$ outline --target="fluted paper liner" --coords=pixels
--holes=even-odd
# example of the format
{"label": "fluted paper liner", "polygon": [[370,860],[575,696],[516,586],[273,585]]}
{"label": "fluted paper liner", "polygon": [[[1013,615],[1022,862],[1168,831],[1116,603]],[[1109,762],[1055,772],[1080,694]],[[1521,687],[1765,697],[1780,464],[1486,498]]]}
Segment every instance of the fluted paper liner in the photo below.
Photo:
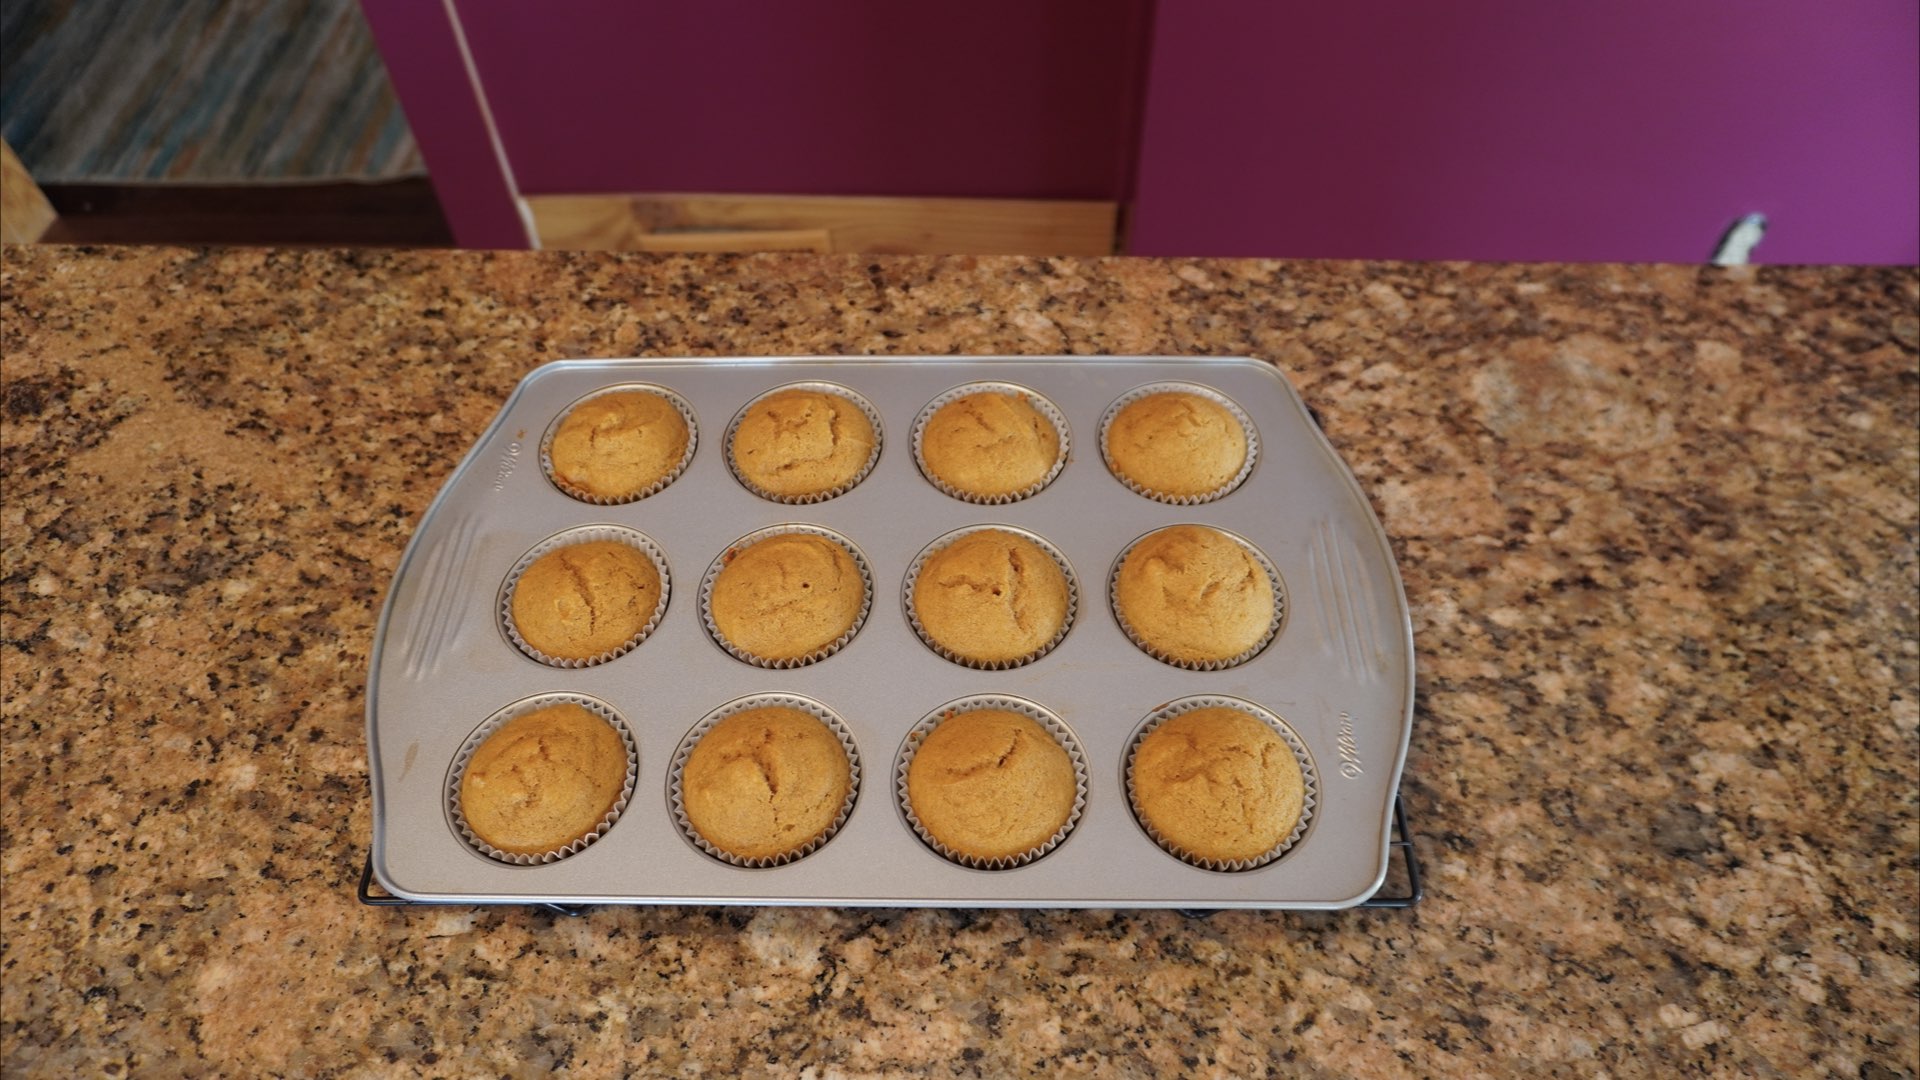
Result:
{"label": "fluted paper liner", "polygon": [[[874,581],[870,565],[865,556],[850,540],[838,533],[823,527],[804,524],[788,524],[774,526],[749,533],[730,544],[710,565],[701,582],[699,593],[701,620],[709,636],[730,655],[748,664],[772,670],[786,670],[819,662],[839,651],[858,634],[871,612],[874,593]],[[730,562],[729,556],[769,537],[788,534],[814,535],[827,539],[841,546],[852,558],[861,576],[864,592],[861,606],[848,630],[828,645],[799,657],[780,659],[760,657],[734,644],[719,630],[712,617],[711,602],[713,588],[719,574]]]}
{"label": "fluted paper liner", "polygon": [[[1030,864],[1054,850],[1073,832],[1084,812],[1089,788],[1087,763],[1078,739],[1062,720],[1037,703],[1021,698],[1002,695],[975,695],[949,702],[928,714],[907,733],[900,750],[894,774],[897,802],[910,828],[925,845],[945,858],[960,865],[982,870],[1008,870]],[[938,724],[952,716],[988,709],[1009,711],[1035,720],[1051,735],[1068,754],[1075,773],[1075,794],[1072,808],[1064,824],[1050,838],[1026,852],[1017,855],[985,859],[955,851],[936,839],[923,825],[913,807],[908,786],[909,767],[922,741]]]}
{"label": "fluted paper liner", "polygon": [[[1132,643],[1158,661],[1183,669],[1197,671],[1216,671],[1235,667],[1250,661],[1268,647],[1282,628],[1287,612],[1287,599],[1283,583],[1277,568],[1259,548],[1244,538],[1217,526],[1188,522],[1165,526],[1138,537],[1119,553],[1109,572],[1108,591],[1109,606],[1121,630]],[[1135,547],[1148,538],[1178,524],[1186,524],[1209,529],[1227,537],[1247,551],[1268,575],[1274,601],[1274,612],[1267,630],[1253,646],[1229,658],[1207,661],[1195,661],[1176,658],[1143,639],[1126,618],[1119,601],[1117,589],[1122,567]]]}
{"label": "fluted paper liner", "polygon": [[[1312,758],[1304,743],[1285,721],[1267,709],[1244,699],[1214,695],[1197,695],[1176,700],[1151,713],[1129,741],[1124,768],[1124,777],[1129,806],[1138,824],[1162,849],[1184,862],[1208,870],[1223,872],[1241,872],[1268,865],[1287,853],[1307,831],[1316,811],[1318,790],[1317,773]],[[1144,738],[1163,723],[1185,713],[1209,707],[1224,707],[1247,713],[1273,728],[1293,752],[1301,770],[1304,790],[1300,817],[1290,832],[1269,851],[1253,859],[1223,860],[1203,858],[1184,852],[1161,835],[1140,808],[1134,789],[1134,763],[1138,748]]]}
{"label": "fluted paper liner", "polygon": [[[920,473],[937,489],[953,498],[979,505],[1000,505],[1019,501],[1032,497],[1054,481],[1067,463],[1070,449],[1070,432],[1064,413],[1047,398],[1035,390],[1013,383],[984,381],[971,383],[945,391],[928,402],[916,417],[911,434],[913,456]],[[1033,405],[1053,426],[1058,437],[1058,447],[1054,464],[1040,481],[1016,492],[987,496],[973,494],[953,487],[936,476],[928,467],[924,459],[922,442],[926,426],[939,409],[950,402],[978,393],[990,393],[1018,397]]]}
{"label": "fluted paper liner", "polygon": [[[773,388],[753,398],[734,415],[725,433],[724,454],[729,471],[742,486],[760,498],[787,505],[807,505],[826,501],[852,490],[869,475],[879,460],[884,440],[883,428],[878,411],[864,397],[848,387],[828,382],[808,381],[792,383]],[[806,495],[782,495],[769,492],[749,481],[737,467],[733,452],[734,439],[741,424],[754,406],[773,395],[796,390],[829,394],[847,401],[857,407],[869,421],[874,434],[874,445],[866,461],[854,476],[844,483],[823,491]]]}
{"label": "fluted paper liner", "polygon": [[[861,766],[858,750],[850,729],[832,709],[810,698],[786,693],[765,693],[740,698],[719,707],[702,719],[683,737],[670,766],[668,792],[669,809],[682,834],[705,854],[734,866],[753,869],[772,868],[796,862],[824,846],[842,828],[857,802],[861,783]],[[688,818],[684,805],[683,770],[695,747],[712,728],[725,719],[747,711],[769,707],[789,707],[818,718],[837,737],[847,757],[849,769],[849,788],[840,810],[831,824],[818,836],[799,847],[778,855],[752,858],[738,856],[708,841]]]}
{"label": "fluted paper liner", "polygon": [[[585,850],[611,828],[631,801],[638,775],[638,747],[630,730],[614,707],[594,697],[575,693],[551,693],[523,699],[496,711],[468,736],[451,763],[445,787],[445,807],[452,830],[475,851],[495,861],[521,866],[548,865]],[[469,826],[461,805],[460,790],[466,768],[480,744],[510,721],[533,712],[558,704],[577,704],[603,719],[617,732],[625,748],[627,768],[621,794],[596,827],[567,845],[535,856],[501,851],[477,836]]]}
{"label": "fluted paper liner", "polygon": [[[542,436],[539,449],[540,464],[547,479],[557,490],[578,501],[605,506],[622,505],[639,501],[657,493],[673,483],[686,469],[694,457],[698,440],[698,427],[696,417],[690,403],[679,394],[663,386],[647,383],[622,383],[601,388],[571,403],[551,421]],[[681,415],[687,426],[688,441],[680,460],[660,479],[631,495],[620,497],[599,496],[583,491],[564,482],[555,474],[551,454],[552,441],[560,426],[572,411],[590,400],[606,395],[630,392],[648,392],[664,398]]]}
{"label": "fluted paper liner", "polygon": [[[1004,524],[987,524],[961,528],[938,537],[918,554],[909,566],[903,590],[903,602],[907,620],[922,642],[943,658],[966,667],[982,670],[1005,670],[1023,666],[1044,657],[1063,641],[1078,615],[1079,591],[1077,576],[1065,555],[1054,545],[1036,533]],[[920,622],[914,603],[915,588],[919,574],[928,559],[968,535],[987,531],[999,531],[1016,535],[1032,542],[1053,559],[1065,576],[1068,605],[1066,615],[1060,628],[1048,642],[1021,657],[999,661],[980,661],[962,656],[939,644]]]}
{"label": "fluted paper liner", "polygon": [[[549,537],[523,555],[510,571],[499,594],[497,609],[502,630],[514,646],[530,658],[552,667],[574,669],[597,666],[629,653],[657,629],[669,605],[671,582],[664,552],[651,538],[635,530],[616,525],[602,524],[575,527]],[[619,647],[584,659],[556,657],[537,649],[522,637],[512,617],[512,597],[522,575],[539,558],[555,550],[577,544],[608,539],[631,546],[647,555],[660,577],[660,594],[652,614],[640,631]]]}
{"label": "fluted paper liner", "polygon": [[[1218,391],[1198,384],[1179,382],[1159,382],[1138,387],[1122,395],[1112,403],[1100,421],[1098,437],[1102,459],[1109,473],[1135,493],[1162,503],[1185,506],[1202,504],[1218,500],[1237,489],[1251,473],[1256,463],[1260,448],[1257,430],[1250,417],[1235,401]],[[1240,425],[1246,440],[1246,458],[1238,472],[1224,484],[1208,492],[1197,495],[1174,495],[1156,491],[1136,481],[1116,468],[1109,452],[1108,440],[1111,423],[1125,407],[1144,398],[1162,393],[1180,393],[1198,396],[1222,405]]]}

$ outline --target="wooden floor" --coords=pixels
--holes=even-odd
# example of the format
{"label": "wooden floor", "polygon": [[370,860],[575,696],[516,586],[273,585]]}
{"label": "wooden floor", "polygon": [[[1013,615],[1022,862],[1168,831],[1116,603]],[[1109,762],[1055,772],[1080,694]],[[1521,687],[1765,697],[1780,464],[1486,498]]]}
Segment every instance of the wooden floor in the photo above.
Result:
{"label": "wooden floor", "polygon": [[59,216],[42,237],[43,242],[82,244],[163,244],[260,246],[449,247],[455,242],[429,182],[423,178],[373,183],[209,185],[169,184],[115,185],[46,185],[43,190]]}

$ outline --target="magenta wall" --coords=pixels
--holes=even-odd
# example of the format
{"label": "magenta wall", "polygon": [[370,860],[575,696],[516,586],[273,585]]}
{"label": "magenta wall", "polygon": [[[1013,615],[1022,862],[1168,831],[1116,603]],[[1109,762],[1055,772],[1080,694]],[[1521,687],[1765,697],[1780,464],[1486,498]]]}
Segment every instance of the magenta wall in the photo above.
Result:
{"label": "magenta wall", "polygon": [[1171,0],[1159,3],[1130,247],[1138,254],[1504,260],[1704,261],[1724,226],[1742,212],[1764,211],[1773,224],[1755,259],[1765,262],[1920,262],[1920,6],[1912,0],[1618,0],[1576,5],[1527,0],[1301,3]]}
{"label": "magenta wall", "polygon": [[443,4],[416,0],[363,0],[362,7],[426,163],[443,211],[460,245],[469,248],[524,248],[530,243],[506,170],[489,137],[482,104],[462,56],[449,14]]}
{"label": "magenta wall", "polygon": [[1149,0],[974,0],[928,4],[896,0],[653,2],[582,0],[565,4],[512,4],[457,0],[458,11],[520,190],[525,194],[648,191],[1118,199],[1123,196],[1131,160]]}

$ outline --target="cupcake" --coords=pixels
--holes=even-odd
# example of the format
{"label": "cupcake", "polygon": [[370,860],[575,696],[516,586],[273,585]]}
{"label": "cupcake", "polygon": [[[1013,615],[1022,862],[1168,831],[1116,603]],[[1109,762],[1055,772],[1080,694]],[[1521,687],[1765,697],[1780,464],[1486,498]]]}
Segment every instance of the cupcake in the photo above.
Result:
{"label": "cupcake", "polygon": [[720,853],[742,860],[777,860],[797,854],[827,834],[841,819],[851,792],[852,773],[848,755],[838,736],[820,719],[794,707],[770,706],[749,709],[721,720],[699,737],[680,771],[679,782],[686,821],[698,836]]}
{"label": "cupcake", "polygon": [[868,603],[866,576],[847,547],[827,537],[809,532],[778,532],[727,552],[711,586],[707,601],[710,626],[727,647],[750,662],[775,663],[813,658],[843,642],[856,628]]}
{"label": "cupcake", "polygon": [[1112,596],[1116,614],[1131,639],[1155,657],[1180,666],[1217,666],[1247,659],[1268,640],[1275,627],[1278,610],[1273,579],[1261,560],[1241,542],[1217,529],[1196,525],[1176,525],[1148,534],[1128,549],[1115,576]]}
{"label": "cupcake", "polygon": [[906,796],[911,814],[928,839],[961,859],[985,861],[1012,859],[1037,853],[1069,823],[1078,797],[1076,768],[1060,742],[1034,719],[1003,709],[982,708],[946,716],[921,739],[906,770]]}
{"label": "cupcake", "polygon": [[1061,463],[1061,432],[1029,395],[1009,390],[986,390],[957,397],[938,407],[925,421],[916,446],[920,464],[929,478],[955,497],[977,500],[1005,500],[1031,493],[1050,479]]}
{"label": "cupcake", "polygon": [[530,563],[514,581],[509,609],[513,629],[527,646],[556,660],[587,661],[626,647],[645,631],[658,614],[662,592],[661,574],[647,553],[628,543],[603,539],[557,547]]}
{"label": "cupcake", "polygon": [[675,403],[661,393],[638,389],[600,393],[577,404],[565,414],[551,436],[546,455],[552,480],[567,494],[589,501],[615,503],[639,498],[672,479],[684,466],[693,437],[687,420]]}
{"label": "cupcake", "polygon": [[625,743],[609,721],[576,704],[562,702],[512,719],[486,737],[468,759],[459,782],[459,808],[469,831],[481,841],[504,854],[532,856],[556,852],[595,833],[625,793],[629,762]]}
{"label": "cupcake", "polygon": [[1103,451],[1109,468],[1119,479],[1152,498],[1189,500],[1224,494],[1240,475],[1249,458],[1249,439],[1241,421],[1221,402],[1196,393],[1169,391],[1147,394],[1122,406],[1109,420],[1103,436]]}
{"label": "cupcake", "polygon": [[910,584],[911,610],[916,628],[927,643],[948,658],[970,665],[1008,665],[1043,654],[1064,633],[1071,611],[1069,580],[1057,559],[1031,538],[1003,529],[983,529],[966,533],[923,559]]}
{"label": "cupcake", "polygon": [[1304,811],[1307,785],[1297,756],[1275,728],[1255,715],[1237,708],[1217,706],[1181,713],[1153,728],[1137,742],[1128,766],[1129,796],[1142,823],[1166,849],[1184,859],[1218,862],[1257,860],[1273,852],[1292,834]]}
{"label": "cupcake", "polygon": [[752,402],[735,422],[729,441],[729,461],[738,479],[757,494],[783,501],[816,501],[842,492],[860,480],[872,466],[879,446],[876,430],[865,409],[844,394],[804,386],[777,391]]}

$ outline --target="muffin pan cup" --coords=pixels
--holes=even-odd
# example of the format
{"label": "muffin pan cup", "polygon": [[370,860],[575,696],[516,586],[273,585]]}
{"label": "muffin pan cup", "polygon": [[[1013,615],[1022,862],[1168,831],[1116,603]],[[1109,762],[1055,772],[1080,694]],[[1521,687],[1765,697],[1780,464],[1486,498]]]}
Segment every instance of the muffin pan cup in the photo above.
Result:
{"label": "muffin pan cup", "polygon": [[[498,862],[523,867],[549,865],[586,850],[612,828],[629,804],[635,790],[639,767],[638,747],[630,729],[611,705],[590,696],[570,693],[550,693],[524,699],[504,707],[486,719],[466,738],[446,774],[445,809],[448,823],[473,852]],[[508,722],[538,710],[561,704],[577,704],[606,721],[619,734],[626,751],[626,772],[621,795],[596,826],[571,843],[538,855],[504,852],[477,836],[468,824],[461,805],[461,787],[467,765],[480,745]]]}
{"label": "muffin pan cup", "polygon": [[[1233,399],[1211,388],[1188,382],[1159,382],[1135,388],[1117,398],[1107,410],[1099,423],[1098,438],[1103,462],[1113,477],[1140,496],[1171,505],[1187,506],[1204,504],[1223,498],[1241,486],[1253,472],[1260,450],[1258,430],[1249,416]],[[1223,406],[1238,422],[1246,439],[1246,457],[1241,467],[1231,479],[1211,491],[1195,495],[1178,495],[1156,491],[1123,474],[1115,468],[1109,451],[1108,440],[1111,425],[1125,406],[1160,393],[1185,393],[1208,399]]]}
{"label": "muffin pan cup", "polygon": [[[854,737],[844,721],[824,704],[802,696],[789,694],[758,694],[728,702],[701,719],[684,737],[669,768],[668,807],[685,838],[707,855],[733,866],[752,869],[764,869],[787,865],[814,853],[832,839],[852,813],[860,792],[862,772],[860,755]],[[747,711],[767,707],[794,708],[820,720],[838,739],[847,757],[849,769],[849,790],[835,819],[820,835],[789,851],[772,856],[742,857],[714,844],[701,834],[688,817],[684,803],[683,771],[698,742],[721,721]]]}
{"label": "muffin pan cup", "polygon": [[[1056,715],[1036,703],[1022,698],[1000,695],[980,695],[950,702],[932,711],[908,732],[897,756],[894,778],[895,792],[902,816],[922,843],[947,860],[977,870],[1010,870],[1030,864],[1058,848],[1074,830],[1086,808],[1089,786],[1087,761],[1076,736]],[[1067,753],[1075,772],[1075,796],[1066,822],[1043,842],[1017,855],[989,858],[973,856],[951,848],[935,837],[922,823],[913,806],[908,785],[909,768],[922,742],[941,722],[964,713],[990,709],[1011,712],[1036,721]]]}
{"label": "muffin pan cup", "polygon": [[[873,606],[874,576],[866,556],[846,537],[826,528],[804,524],[788,524],[763,529],[739,538],[714,558],[702,580],[700,587],[700,614],[704,627],[714,643],[738,660],[761,668],[780,670],[802,667],[822,661],[838,652],[854,639],[866,622]],[[850,628],[829,644],[797,657],[773,658],[759,656],[729,640],[715,623],[711,608],[712,593],[719,575],[729,563],[729,556],[760,541],[782,535],[809,535],[827,539],[844,549],[852,558],[861,576],[864,591],[861,605]]]}
{"label": "muffin pan cup", "polygon": [[[1116,623],[1131,642],[1143,652],[1165,664],[1191,671],[1219,671],[1240,666],[1260,655],[1280,634],[1286,621],[1288,606],[1286,590],[1278,570],[1266,554],[1245,538],[1223,529],[1217,529],[1248,552],[1267,574],[1273,595],[1275,611],[1267,630],[1254,645],[1231,657],[1202,661],[1179,658],[1151,643],[1130,624],[1122,611],[1118,596],[1120,574],[1127,558],[1137,545],[1154,533],[1143,534],[1129,543],[1114,560],[1108,575],[1108,606]],[[1180,524],[1200,524],[1196,522],[1174,522],[1162,528]]]}
{"label": "muffin pan cup", "polygon": [[[983,524],[953,531],[936,539],[917,555],[908,570],[902,592],[902,600],[905,616],[916,634],[930,649],[951,662],[980,670],[999,671],[1025,666],[1047,655],[1063,641],[1073,625],[1079,611],[1079,587],[1072,566],[1058,548],[1037,534],[1007,525]],[[1032,542],[1053,559],[1064,575],[1067,588],[1067,612],[1060,628],[1047,642],[1023,655],[1005,660],[981,661],[962,656],[936,641],[922,624],[915,609],[914,598],[919,575],[930,558],[964,537],[984,531],[1000,531],[1017,535]]]}
{"label": "muffin pan cup", "polygon": [[[1063,412],[1044,395],[1025,386],[1004,382],[977,382],[952,388],[934,397],[917,414],[912,427],[911,438],[914,461],[925,481],[954,499],[983,506],[1008,504],[1028,499],[1040,493],[1060,475],[1070,458],[1071,440],[1069,425]],[[1054,464],[1041,480],[1017,491],[994,495],[980,495],[962,490],[937,477],[928,467],[923,455],[923,435],[932,418],[944,405],[978,393],[998,394],[1020,398],[1032,405],[1053,425],[1059,441]]]}
{"label": "muffin pan cup", "polygon": [[[1300,738],[1280,717],[1255,703],[1236,698],[1211,695],[1198,695],[1173,702],[1155,711],[1143,721],[1129,743],[1125,764],[1125,784],[1129,805],[1140,826],[1164,851],[1186,863],[1216,872],[1237,872],[1258,869],[1282,857],[1298,842],[1312,824],[1319,786],[1312,756]],[[1226,707],[1248,713],[1274,729],[1294,754],[1300,767],[1305,790],[1301,813],[1295,825],[1281,841],[1262,855],[1251,859],[1223,860],[1206,858],[1184,851],[1159,833],[1141,809],[1134,790],[1135,757],[1142,739],[1166,722],[1184,713],[1210,707]]]}
{"label": "muffin pan cup", "polygon": [[[451,903],[718,904],[921,907],[1338,909],[1366,900],[1386,879],[1394,802],[1412,719],[1413,655],[1410,623],[1391,548],[1360,489],[1274,366],[1250,359],[1138,357],[919,357],[593,360],[553,362],[529,372],[447,478],[401,558],[372,644],[367,701],[374,883],[402,900]],[[728,465],[722,429],[708,426],[679,478],[643,500],[610,506],[578,501],[553,486],[537,463],[544,431],[575,403],[608,389],[639,384],[671,390],[700,418],[731,418],[761,394],[799,382],[846,386],[870,403],[893,438],[864,480],[835,498],[799,507],[765,500],[739,483]],[[1143,717],[1196,695],[1244,700],[1284,718],[1316,767],[1312,818],[1283,856],[1251,869],[1223,873],[1167,855],[1134,817],[1124,767]],[[984,697],[1033,701],[1070,729],[1084,770],[1084,802],[1070,834],[1043,856],[1006,869],[978,869],[945,857],[919,837],[898,801],[896,756],[913,727],[947,703]],[[760,694],[823,702],[860,753],[864,791],[826,842],[780,866],[740,866],[710,854],[686,836],[670,801],[675,760],[691,728],[723,706]],[[477,726],[520,702],[569,698],[603,703],[637,752],[633,792],[614,826],[548,861],[504,862],[475,847],[455,822],[447,783]],[[1268,646],[1231,667],[1196,671],[1155,660],[1131,640],[1098,589],[1133,539],[1182,522],[1211,526],[1254,545],[1283,582],[1283,616]],[[903,594],[916,560],[943,538],[986,526],[1042,537],[1068,565],[1079,594],[1069,631],[1047,652],[1015,668],[970,667],[943,657],[916,634]],[[717,557],[746,538],[781,529],[824,530],[853,545],[867,586],[867,615],[837,649],[796,666],[763,666],[730,653],[711,632],[698,583]],[[581,666],[554,666],[518,648],[502,617],[504,586],[531,551],[558,537],[609,527],[646,537],[672,568],[665,614],[631,649]],[[1239,404],[1260,434],[1260,463],[1231,494],[1181,507],[1139,496],[1112,475],[1090,441],[1113,402],[1137,388],[1166,383],[1206,386]],[[1057,408],[1072,451],[1051,481],[1024,499],[989,505],[955,499],[928,481],[901,438],[931,401],[987,385],[1020,388]]]}
{"label": "muffin pan cup", "polygon": [[[671,579],[664,552],[649,538],[633,529],[611,525],[589,525],[569,529],[544,540],[526,553],[512,568],[500,588],[498,606],[501,630],[515,647],[534,661],[556,668],[583,668],[605,663],[624,655],[639,645],[659,624],[669,607],[671,592]],[[651,616],[640,631],[620,646],[586,658],[555,657],[537,648],[521,636],[512,614],[512,602],[520,578],[531,565],[546,554],[570,546],[600,540],[611,540],[636,548],[648,557],[660,578],[660,594]]]}
{"label": "muffin pan cup", "polygon": [[[682,396],[666,387],[648,383],[624,383],[599,389],[569,404],[565,410],[554,416],[543,432],[539,448],[539,458],[543,473],[555,489],[580,502],[603,506],[623,505],[643,500],[665,489],[681,476],[697,453],[699,435],[697,418],[691,404]],[[569,412],[590,400],[607,395],[625,392],[649,392],[662,397],[681,415],[687,427],[688,442],[679,460],[665,475],[636,492],[620,497],[599,496],[568,484],[555,475],[550,445]]]}
{"label": "muffin pan cup", "polygon": [[[759,395],[742,407],[732,418],[725,434],[724,449],[729,470],[741,485],[758,496],[771,502],[794,506],[815,504],[829,500],[850,491],[869,475],[879,460],[884,446],[885,436],[880,415],[869,402],[848,387],[829,382],[799,382],[776,387]],[[735,435],[753,407],[773,395],[795,390],[819,392],[841,398],[859,409],[870,423],[874,436],[874,445],[865,462],[853,477],[843,483],[822,491],[803,495],[784,495],[769,491],[756,484],[740,471],[733,453]]]}

